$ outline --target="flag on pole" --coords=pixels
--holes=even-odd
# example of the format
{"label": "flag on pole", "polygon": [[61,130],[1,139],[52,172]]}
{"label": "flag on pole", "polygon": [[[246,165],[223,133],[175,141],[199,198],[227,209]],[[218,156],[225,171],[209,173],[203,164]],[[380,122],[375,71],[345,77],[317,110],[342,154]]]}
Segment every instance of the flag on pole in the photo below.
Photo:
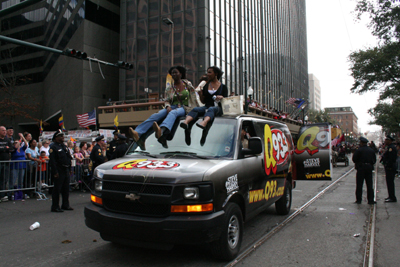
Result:
{"label": "flag on pole", "polygon": [[303,104],[305,101],[303,99],[297,98],[292,98],[294,97],[290,98],[286,101],[286,103],[296,106]]}
{"label": "flag on pole", "polygon": [[42,135],[43,131],[43,123],[41,119],[40,121],[40,135]]}
{"label": "flag on pole", "polygon": [[118,116],[117,114],[114,120],[114,127],[117,131],[119,123],[118,120]]}
{"label": "flag on pole", "polygon": [[93,111],[86,113],[85,113],[81,115],[77,115],[76,114],[78,123],[81,127],[86,128],[91,125],[96,125],[96,110],[94,109]]}
{"label": "flag on pole", "polygon": [[64,125],[63,116],[61,113],[61,117],[59,119],[59,125],[63,132],[67,131],[66,130]]}

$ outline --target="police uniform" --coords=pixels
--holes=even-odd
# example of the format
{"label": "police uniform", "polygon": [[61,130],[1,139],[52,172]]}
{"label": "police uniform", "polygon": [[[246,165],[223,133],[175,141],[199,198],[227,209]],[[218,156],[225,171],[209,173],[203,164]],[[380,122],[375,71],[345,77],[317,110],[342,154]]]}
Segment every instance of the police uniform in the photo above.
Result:
{"label": "police uniform", "polygon": [[[64,210],[73,210],[69,204],[69,190],[71,162],[72,158],[70,153],[68,149],[63,142],[58,142],[54,141],[51,145],[49,149],[49,163],[51,172],[51,176],[54,181],[54,187],[52,193],[52,203],[51,212],[61,212]],[[64,136],[61,130],[60,130],[53,135],[53,141],[59,136]],[[62,203],[60,210],[59,201],[60,193],[62,197]]]}
{"label": "police uniform", "polygon": [[[102,149],[98,143],[93,147],[91,154],[90,155],[90,159],[92,160],[93,166],[93,170],[98,166],[102,164],[106,161],[106,156],[105,158],[102,152]],[[96,143],[97,142],[104,140],[104,136],[100,136],[95,139]]]}
{"label": "police uniform", "polygon": [[119,145],[118,145],[114,154],[114,158],[116,158],[123,157],[128,149],[128,144],[126,143],[126,139],[127,139],[124,135],[120,134],[118,134]]}
{"label": "police uniform", "polygon": [[[392,143],[388,144],[386,150],[383,155],[381,162],[383,163],[385,169],[386,179],[388,193],[389,197],[385,199],[385,202],[397,202],[397,199],[395,195],[395,189],[394,182],[396,171],[397,150],[394,144]],[[386,136],[386,140],[394,141],[394,139],[390,136]]]}
{"label": "police uniform", "polygon": [[[112,141],[107,144],[107,148],[106,153],[107,159],[110,160],[114,158],[115,158],[115,152],[118,145],[118,139],[113,139]],[[119,136],[119,132],[117,131],[115,131],[113,132],[114,136]]]}
{"label": "police uniform", "polygon": [[368,204],[375,204],[374,197],[373,182],[372,175],[373,167],[376,162],[376,157],[375,153],[371,148],[367,146],[368,141],[365,137],[360,137],[360,142],[365,144],[357,149],[354,154],[352,159],[355,165],[357,171],[356,178],[356,202],[354,203],[360,204],[362,201],[362,194],[364,179],[366,183],[367,189],[367,196]]}

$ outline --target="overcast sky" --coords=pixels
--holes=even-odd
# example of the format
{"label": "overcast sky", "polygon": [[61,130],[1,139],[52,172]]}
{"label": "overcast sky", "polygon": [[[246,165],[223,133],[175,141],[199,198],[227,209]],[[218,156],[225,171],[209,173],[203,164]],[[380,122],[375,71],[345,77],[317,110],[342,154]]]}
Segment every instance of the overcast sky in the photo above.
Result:
{"label": "overcast sky", "polygon": [[322,108],[329,107],[334,107],[351,106],[353,110],[358,118],[358,126],[362,133],[379,130],[379,126],[367,124],[373,118],[366,112],[377,104],[378,93],[374,92],[361,95],[349,93],[353,83],[353,79],[350,74],[348,56],[351,52],[373,46],[377,43],[376,38],[372,36],[366,25],[368,21],[367,17],[363,18],[362,22],[356,21],[353,13],[356,1],[354,0],[306,0],[308,51],[308,63],[309,73],[313,73],[320,82]]}

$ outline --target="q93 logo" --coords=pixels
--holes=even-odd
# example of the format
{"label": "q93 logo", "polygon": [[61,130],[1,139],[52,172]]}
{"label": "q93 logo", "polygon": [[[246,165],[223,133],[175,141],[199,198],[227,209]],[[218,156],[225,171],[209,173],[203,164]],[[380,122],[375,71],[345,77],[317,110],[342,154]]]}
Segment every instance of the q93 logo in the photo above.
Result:
{"label": "q93 logo", "polygon": [[300,136],[297,143],[297,147],[295,151],[296,154],[300,154],[306,151],[311,155],[313,155],[318,152],[320,148],[329,148],[329,129],[327,128],[321,128],[318,126],[314,126],[305,130]]}
{"label": "q93 logo", "polygon": [[278,165],[282,165],[286,163],[289,156],[289,148],[288,141],[284,133],[278,129],[271,130],[270,125],[265,125],[264,132],[264,136],[265,150],[264,154],[265,162],[265,169],[267,176],[271,173],[276,174]]}

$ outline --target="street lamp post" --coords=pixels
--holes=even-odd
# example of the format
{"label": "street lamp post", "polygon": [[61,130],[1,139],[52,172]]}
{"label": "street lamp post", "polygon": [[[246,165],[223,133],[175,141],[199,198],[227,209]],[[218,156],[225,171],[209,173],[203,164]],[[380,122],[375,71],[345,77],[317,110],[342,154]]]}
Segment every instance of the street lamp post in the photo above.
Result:
{"label": "street lamp post", "polygon": [[171,66],[175,65],[174,64],[174,23],[171,19],[167,18],[163,18],[162,20],[166,25],[171,26],[171,36],[172,34],[171,41]]}
{"label": "street lamp post", "polygon": [[254,91],[250,85],[247,91],[247,95],[249,96],[249,101],[250,99],[249,105],[251,103],[251,99]]}
{"label": "street lamp post", "polygon": [[[245,91],[245,108],[244,113],[247,114],[248,112],[248,104],[249,104],[247,100],[248,91],[246,89]],[[244,77],[245,88],[244,86],[245,89],[247,86],[247,72],[245,69],[243,73]]]}

